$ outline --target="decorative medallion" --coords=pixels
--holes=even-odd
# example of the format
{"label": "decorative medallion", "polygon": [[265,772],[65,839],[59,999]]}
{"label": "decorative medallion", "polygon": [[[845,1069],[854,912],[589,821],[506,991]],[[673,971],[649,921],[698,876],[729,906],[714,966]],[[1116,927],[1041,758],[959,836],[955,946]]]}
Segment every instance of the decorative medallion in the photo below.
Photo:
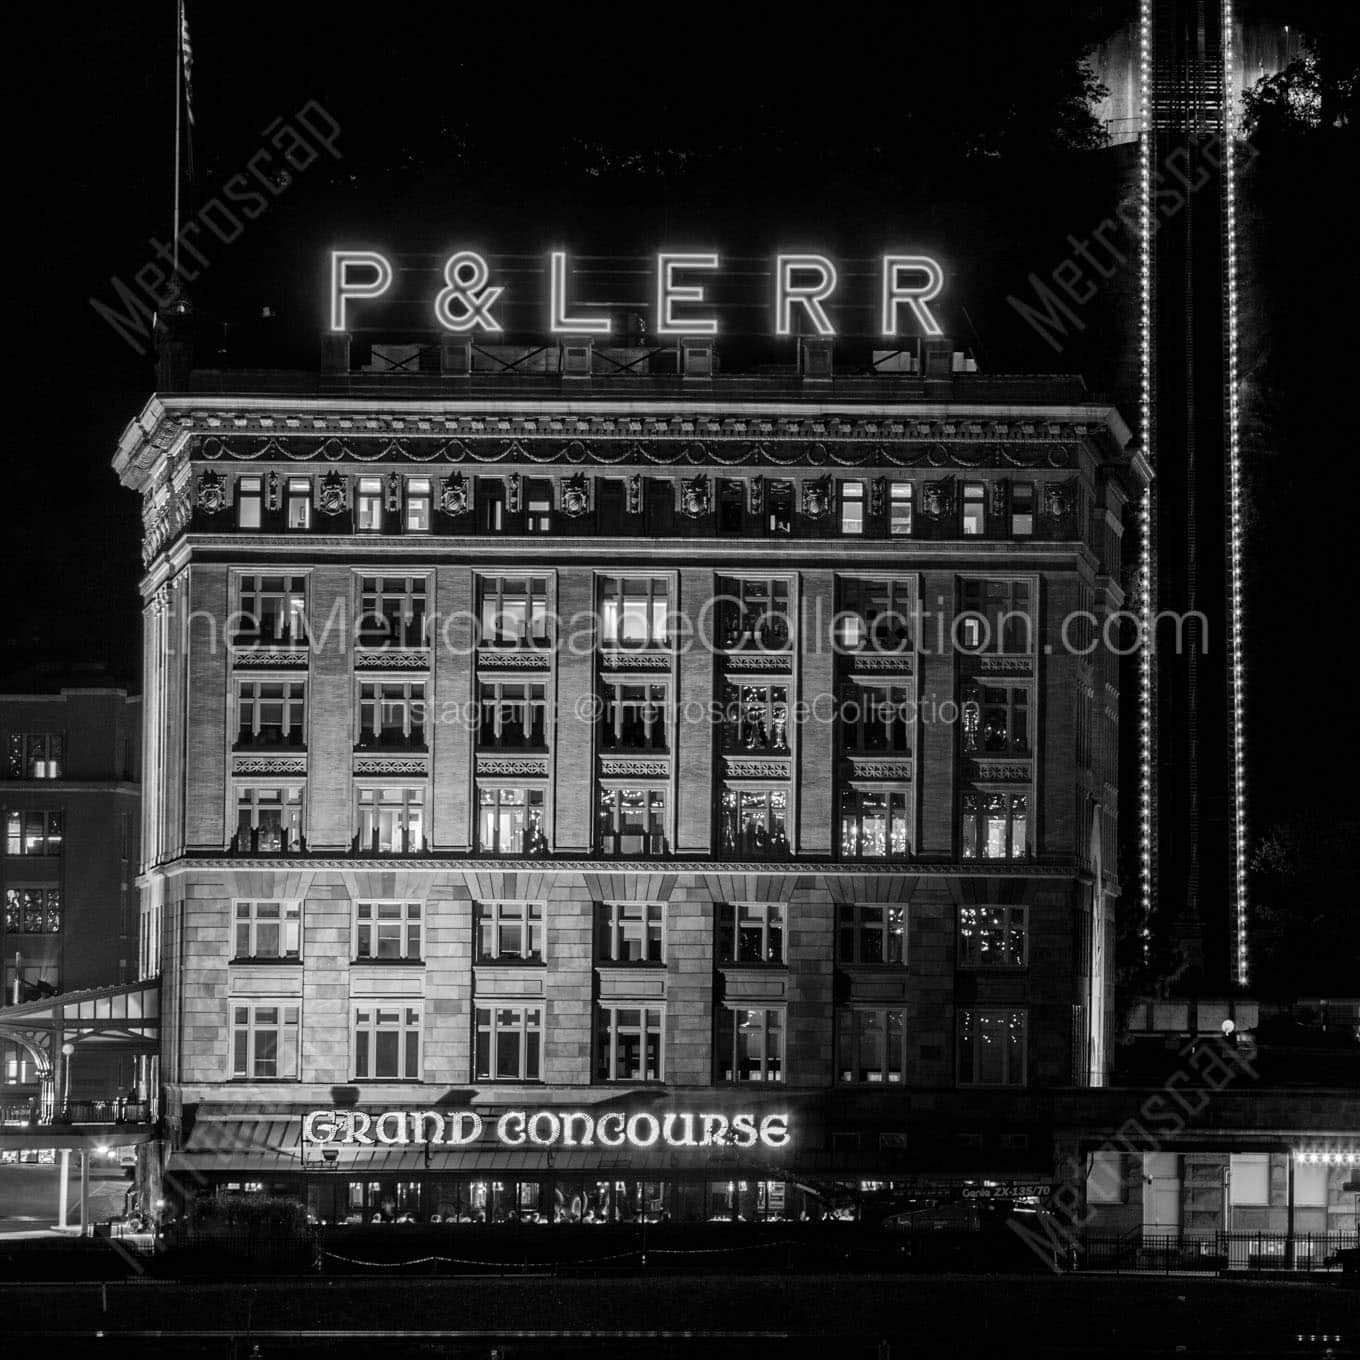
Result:
{"label": "decorative medallion", "polygon": [[397,473],[393,471],[388,475],[386,487],[386,495],[385,502],[387,511],[394,513],[400,511],[401,499],[401,481]]}
{"label": "decorative medallion", "polygon": [[764,489],[764,478],[760,476],[751,477],[748,484],[749,492],[749,511],[754,517],[759,515],[763,512]]}
{"label": "decorative medallion", "polygon": [[810,519],[817,520],[828,514],[832,505],[832,478],[828,475],[816,480],[804,482],[802,488],[803,513]]}
{"label": "decorative medallion", "polygon": [[281,506],[281,482],[277,470],[271,470],[268,474],[266,480],[266,506],[269,511],[278,511]]}
{"label": "decorative medallion", "polygon": [[466,513],[470,508],[468,492],[464,476],[460,473],[454,473],[442,480],[440,503],[441,509],[446,515],[457,516]]}
{"label": "decorative medallion", "polygon": [[576,474],[565,482],[562,492],[561,503],[563,513],[569,517],[576,518],[586,514],[589,509],[589,481],[585,474]]}
{"label": "decorative medallion", "polygon": [[887,479],[882,477],[871,479],[870,487],[869,514],[875,518],[880,518],[884,515],[887,493]]}
{"label": "decorative medallion", "polygon": [[710,501],[709,483],[706,476],[699,474],[683,484],[681,496],[681,513],[690,518],[700,518],[708,513]]}
{"label": "decorative medallion", "polygon": [[626,490],[626,512],[631,515],[640,515],[643,511],[643,479],[641,474],[634,474],[627,479]]}
{"label": "decorative medallion", "polygon": [[952,511],[953,500],[952,481],[927,482],[923,486],[922,509],[925,516],[934,521],[940,521],[946,518]]}
{"label": "decorative medallion", "polygon": [[1048,484],[1045,489],[1045,503],[1048,516],[1056,521],[1064,521],[1070,518],[1074,512],[1074,500],[1073,489],[1070,484]]}
{"label": "decorative medallion", "polygon": [[348,509],[347,483],[343,473],[333,472],[326,475],[322,480],[318,500],[318,507],[322,514],[334,517],[344,514]]}
{"label": "decorative medallion", "polygon": [[225,483],[221,475],[213,471],[205,471],[199,478],[196,500],[198,508],[204,513],[210,515],[217,514],[226,508],[227,503]]}
{"label": "decorative medallion", "polygon": [[511,514],[519,514],[521,507],[522,477],[517,473],[511,473],[507,480],[507,512]]}

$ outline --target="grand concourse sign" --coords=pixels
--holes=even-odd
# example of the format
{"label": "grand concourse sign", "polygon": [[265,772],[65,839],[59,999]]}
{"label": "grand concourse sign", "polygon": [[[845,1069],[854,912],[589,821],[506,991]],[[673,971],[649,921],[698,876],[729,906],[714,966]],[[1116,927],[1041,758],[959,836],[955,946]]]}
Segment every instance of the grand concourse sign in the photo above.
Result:
{"label": "grand concourse sign", "polygon": [[789,1116],[783,1112],[757,1116],[749,1112],[721,1113],[662,1113],[613,1111],[596,1116],[584,1111],[507,1110],[491,1124],[477,1112],[468,1110],[389,1110],[374,1115],[357,1109],[312,1110],[304,1117],[302,1137],[304,1145],[465,1147],[490,1141],[506,1147],[700,1147],[781,1149],[790,1145]]}

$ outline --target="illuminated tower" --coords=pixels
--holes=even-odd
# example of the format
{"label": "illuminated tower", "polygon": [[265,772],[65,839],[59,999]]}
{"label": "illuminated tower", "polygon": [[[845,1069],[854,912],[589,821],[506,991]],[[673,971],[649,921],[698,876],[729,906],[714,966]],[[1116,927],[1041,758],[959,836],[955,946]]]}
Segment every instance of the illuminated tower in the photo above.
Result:
{"label": "illuminated tower", "polygon": [[1151,930],[1171,933],[1190,964],[1183,983],[1203,990],[1248,984],[1241,564],[1240,428],[1234,182],[1234,20],[1232,0],[1143,0],[1140,13],[1142,81],[1142,421],[1145,441],[1155,469],[1143,563],[1149,613],[1164,618],[1142,670],[1142,897]]}

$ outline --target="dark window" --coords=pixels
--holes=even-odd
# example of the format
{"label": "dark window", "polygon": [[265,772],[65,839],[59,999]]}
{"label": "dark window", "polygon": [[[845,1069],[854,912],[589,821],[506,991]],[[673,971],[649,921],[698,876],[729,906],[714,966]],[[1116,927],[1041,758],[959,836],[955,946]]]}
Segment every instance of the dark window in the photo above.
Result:
{"label": "dark window", "polygon": [[744,525],[744,506],[745,490],[743,482],[723,479],[719,482],[718,497],[718,533],[722,535],[738,535],[742,533]]}
{"label": "dark window", "polygon": [[768,532],[772,535],[783,536],[791,534],[794,508],[794,487],[790,481],[771,481],[767,488],[767,522]]}

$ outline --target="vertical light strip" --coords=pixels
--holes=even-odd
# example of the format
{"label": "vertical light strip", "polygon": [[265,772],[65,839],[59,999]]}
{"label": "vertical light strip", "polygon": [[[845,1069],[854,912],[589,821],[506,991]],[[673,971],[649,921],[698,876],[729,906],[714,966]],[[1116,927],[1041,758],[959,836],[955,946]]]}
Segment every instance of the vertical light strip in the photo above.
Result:
{"label": "vertical light strip", "polygon": [[1240,428],[1239,311],[1236,233],[1235,142],[1237,123],[1234,93],[1233,0],[1222,0],[1223,99],[1226,303],[1227,321],[1226,348],[1226,436],[1229,490],[1229,662],[1231,670],[1231,716],[1233,796],[1233,855],[1235,931],[1234,981],[1245,988],[1249,979],[1244,693],[1243,661],[1242,510]]}
{"label": "vertical light strip", "polygon": [[[1155,585],[1153,545],[1155,530],[1153,491],[1150,484],[1142,492],[1139,509],[1141,535],[1139,568],[1143,582],[1138,603],[1141,640],[1139,663],[1139,827],[1141,934],[1144,963],[1149,959],[1154,895],[1155,792],[1154,787],[1154,675],[1152,626]],[[1154,133],[1151,102],[1153,29],[1152,0],[1140,0],[1139,36],[1140,128],[1139,163],[1140,211],[1140,297],[1139,320],[1140,371],[1140,437],[1148,469],[1156,469],[1153,446],[1152,287],[1153,274],[1152,209],[1152,150]]]}

